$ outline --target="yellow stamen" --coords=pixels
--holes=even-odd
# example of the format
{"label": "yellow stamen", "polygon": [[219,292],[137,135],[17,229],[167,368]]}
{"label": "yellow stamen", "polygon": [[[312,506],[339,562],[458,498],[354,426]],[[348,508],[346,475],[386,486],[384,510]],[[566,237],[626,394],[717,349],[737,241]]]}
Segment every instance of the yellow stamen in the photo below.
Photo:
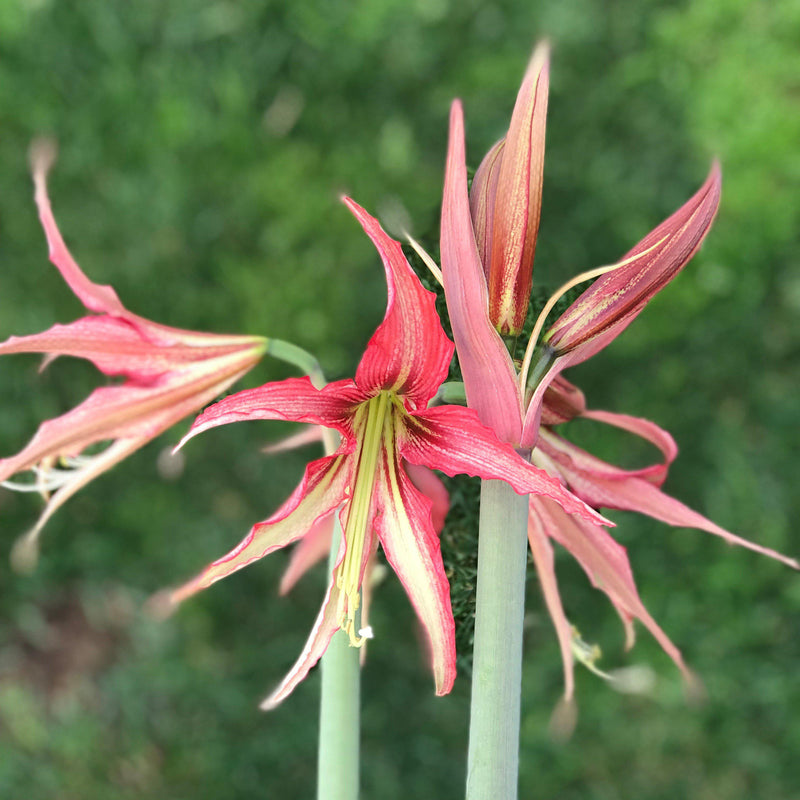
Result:
{"label": "yellow stamen", "polygon": [[364,432],[360,439],[355,481],[344,532],[346,552],[335,578],[337,587],[342,590],[337,611],[340,626],[348,635],[352,646],[360,647],[368,636],[357,635],[356,613],[360,604],[360,582],[364,548],[367,538],[367,529],[378,460],[384,438],[384,429],[390,407],[390,392],[383,391],[361,406],[356,413],[355,426]]}

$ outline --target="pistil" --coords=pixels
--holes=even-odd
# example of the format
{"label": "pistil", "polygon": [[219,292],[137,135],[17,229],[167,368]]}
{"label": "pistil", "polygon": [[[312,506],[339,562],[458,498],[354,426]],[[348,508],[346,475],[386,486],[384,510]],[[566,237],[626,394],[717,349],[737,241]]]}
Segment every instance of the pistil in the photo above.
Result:
{"label": "pistil", "polygon": [[356,613],[360,604],[360,586],[364,547],[366,542],[372,495],[387,415],[390,405],[390,392],[383,391],[364,404],[357,414],[363,422],[354,486],[344,533],[345,543],[345,556],[337,571],[336,584],[342,591],[338,610],[340,627],[348,634],[352,646],[360,647],[367,637],[356,631]]}

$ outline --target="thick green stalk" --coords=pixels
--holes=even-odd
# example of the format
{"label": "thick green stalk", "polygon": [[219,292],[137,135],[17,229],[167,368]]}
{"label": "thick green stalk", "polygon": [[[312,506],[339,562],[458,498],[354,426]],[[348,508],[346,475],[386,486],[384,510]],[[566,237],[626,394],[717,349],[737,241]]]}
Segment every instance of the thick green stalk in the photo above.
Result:
{"label": "thick green stalk", "polygon": [[[357,800],[359,788],[359,739],[360,649],[350,646],[348,636],[341,630],[335,633],[321,660],[322,675],[318,761],[318,781],[317,800]],[[334,531],[329,560],[329,574],[333,572],[341,535],[341,529],[337,514],[335,520]]]}
{"label": "thick green stalk", "polygon": [[483,481],[481,491],[476,608],[466,800],[517,800],[519,743],[522,637],[527,550],[528,496],[518,496],[507,483],[499,481]]}

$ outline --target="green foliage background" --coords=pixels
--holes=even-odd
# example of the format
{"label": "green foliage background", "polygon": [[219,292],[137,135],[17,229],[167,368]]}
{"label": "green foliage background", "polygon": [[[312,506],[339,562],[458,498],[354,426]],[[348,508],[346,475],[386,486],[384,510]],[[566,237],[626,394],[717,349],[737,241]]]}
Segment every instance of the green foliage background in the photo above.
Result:
{"label": "green foliage background", "polygon": [[[473,0],[298,0],[294,2],[8,0],[0,5],[0,339],[73,319],[82,310],[50,266],[33,205],[25,153],[33,136],[50,132],[62,145],[51,187],[56,216],[79,261],[94,280],[111,283],[134,311],[173,326],[277,335],[316,352],[331,378],[349,374],[382,313],[385,288],[375,253],[336,197],[345,190],[397,231],[404,224],[421,236],[435,232],[450,99],[464,99],[472,165],[504,130],[529,51],[540,36],[552,38],[553,58],[544,205],[535,276],[546,286],[617,257],[692,193],[716,154],[724,165],[723,207],[707,244],[688,269],[606,353],[572,373],[593,406],[646,416],[672,431],[682,449],[667,490],[730,529],[797,556],[800,341],[798,249],[800,6],[791,0],[559,0],[484,2]],[[265,459],[259,447],[289,431],[278,423],[221,428],[190,443],[182,475],[161,480],[156,461],[186,426],[152,444],[74,499],[46,529],[43,561],[33,576],[18,576],[0,562],[0,798],[306,798],[314,795],[317,677],[313,675],[278,711],[263,716],[255,704],[293,662],[323,594],[324,572],[309,576],[289,599],[275,595],[285,556],[277,554],[207,592],[165,623],[153,622],[141,608],[148,595],[187,576],[237,542],[251,523],[268,515],[291,490],[312,450]],[[617,514],[642,597],[706,683],[708,698],[701,706],[686,705],[676,671],[646,634],[628,655],[613,611],[566,557],[557,562],[568,612],[588,639],[602,643],[605,667],[650,663],[658,678],[648,696],[619,695],[586,671],[578,675],[580,717],[572,740],[556,741],[547,726],[561,689],[560,660],[535,581],[529,585],[520,796],[569,799],[792,798],[800,793],[799,657],[800,582],[786,568],[702,535]],[[363,798],[460,798],[465,765],[468,678],[462,674],[451,697],[436,700],[418,646],[412,611],[392,577],[378,592],[363,691]],[[68,409],[98,383],[92,367],[65,359],[39,375],[32,356],[0,362],[0,453],[15,453],[42,420]],[[39,508],[36,499],[1,492],[2,550],[30,525]],[[574,437],[609,458],[627,459],[629,441],[575,423]],[[267,362],[249,380],[251,385],[290,374]]]}

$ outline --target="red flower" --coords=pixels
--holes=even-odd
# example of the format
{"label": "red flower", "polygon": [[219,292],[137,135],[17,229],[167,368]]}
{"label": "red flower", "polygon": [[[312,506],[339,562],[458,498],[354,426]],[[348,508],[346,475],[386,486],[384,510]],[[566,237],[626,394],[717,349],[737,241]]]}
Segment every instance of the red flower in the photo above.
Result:
{"label": "red flower", "polygon": [[[133,314],[122,305],[112,287],[92,283],[74,261],[61,236],[52,213],[46,187],[46,175],[54,159],[54,146],[42,143],[32,150],[35,197],[49,246],[50,259],[83,305],[94,314],[65,325],[56,325],[43,333],[11,338],[0,344],[0,354],[28,352],[47,353],[46,364],[57,356],[68,355],[89,359],[103,374],[127,378],[123,383],[96,389],[84,402],[60,417],[44,422],[28,445],[15,456],[0,460],[0,479],[7,488],[41,491],[49,499],[43,514],[16,551],[16,557],[24,566],[35,558],[38,535],[46,521],[76,491],[183,418],[203,407],[251,369],[267,349],[267,339],[251,336],[232,336],[186,331],[161,325]],[[7,482],[8,477],[28,469],[35,473],[35,482],[28,484]],[[81,455],[86,448],[103,440],[112,442],[102,452],[89,456]]]}
{"label": "red flower", "polygon": [[210,428],[236,421],[275,419],[312,423],[336,430],[342,439],[337,452],[308,464],[304,479],[287,502],[266,521],[255,525],[239,546],[171,594],[175,603],[275,550],[307,536],[319,537],[319,526],[338,511],[343,534],[334,572],[321,610],[305,648],[291,671],[262,706],[270,709],[284,699],[315,664],[338,629],[346,630],[354,647],[363,643],[365,636],[357,620],[365,570],[379,543],[390,565],[400,578],[428,636],[437,695],[449,692],[455,677],[454,625],[438,536],[432,518],[432,501],[414,485],[407,472],[407,464],[507,481],[519,493],[544,494],[565,510],[601,524],[606,522],[545,473],[527,462],[479,421],[474,410],[452,406],[426,407],[446,376],[454,347],[442,330],[434,305],[434,296],[423,289],[407,262],[398,243],[387,236],[375,219],[349,199],[344,199],[381,254],[389,287],[386,317],[371,338],[353,379],[340,380],[317,390],[307,379],[289,379],[227,397],[199,416],[186,439]]}

